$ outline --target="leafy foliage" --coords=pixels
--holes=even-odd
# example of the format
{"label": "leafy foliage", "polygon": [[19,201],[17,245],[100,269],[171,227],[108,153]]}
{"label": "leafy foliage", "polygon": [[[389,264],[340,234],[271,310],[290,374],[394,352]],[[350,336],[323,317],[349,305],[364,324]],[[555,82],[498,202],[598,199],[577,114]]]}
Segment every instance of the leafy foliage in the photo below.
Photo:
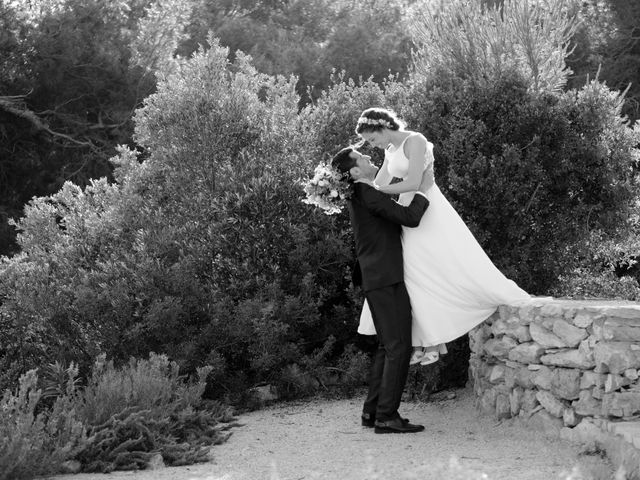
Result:
{"label": "leafy foliage", "polygon": [[234,1],[224,2],[202,2],[196,9],[190,26],[191,38],[182,45],[180,52],[187,57],[199,45],[206,45],[207,32],[213,32],[221,44],[229,48],[232,56],[238,51],[251,55],[255,66],[259,71],[272,75],[294,75],[298,77],[297,91],[301,98],[301,106],[317,99],[330,84],[329,73],[333,70],[346,72],[347,78],[382,80],[391,73],[406,76],[409,70],[411,42],[405,23],[408,6],[414,2],[405,0],[359,2],[328,0],[299,0],[284,2]]}
{"label": "leafy foliage", "polygon": [[640,45],[637,41],[640,18],[640,4],[623,0],[587,0],[580,3],[579,16],[581,23],[574,39],[576,49],[567,61],[575,74],[569,84],[575,87],[582,85],[590,79],[597,78],[606,83],[613,89],[626,92],[622,113],[632,121],[640,119],[640,87],[635,80],[640,67]]}
{"label": "leafy foliage", "polygon": [[110,175],[112,169],[107,159],[115,154],[115,145],[131,143],[132,126],[131,115],[143,98],[154,89],[154,79],[139,68],[130,68],[130,44],[136,36],[138,19],[144,15],[144,7],[149,0],[121,1],[89,1],[65,0],[46,2],[19,0],[0,3],[3,25],[0,46],[3,60],[0,78],[0,217],[0,254],[14,253],[17,249],[14,242],[15,231],[7,225],[6,220],[20,216],[22,208],[31,197],[50,194],[58,190],[67,179],[83,186],[92,178]]}
{"label": "leafy foliage", "polygon": [[83,470],[107,472],[118,469],[144,469],[154,455],[161,454],[164,462],[170,465],[183,465],[208,460],[208,446],[225,441],[228,435],[224,431],[234,425],[229,409],[217,403],[205,403],[202,398],[210,367],[199,368],[197,383],[190,383],[178,374],[177,364],[168,361],[167,356],[151,354],[148,360],[131,360],[128,366],[117,369],[102,356],[98,357],[87,385],[81,388],[77,382],[77,369],[72,365],[66,370],[67,380],[64,390],[55,392],[55,402],[51,407],[43,408],[35,369],[21,377],[19,390],[14,394],[6,392],[0,404],[0,479],[31,478],[35,475],[60,473],[61,463],[68,460],[80,461]]}
{"label": "leafy foliage", "polygon": [[570,49],[569,43],[577,25],[577,18],[570,8],[572,2],[564,1],[526,0],[522,1],[506,0],[496,5],[490,5],[474,0],[456,0],[448,3],[440,2],[436,7],[428,2],[422,5],[430,8],[425,10],[418,8],[412,21],[413,37],[418,47],[414,55],[414,63],[417,74],[428,75],[434,71],[444,72],[481,86],[498,81],[506,74],[519,73],[526,81],[527,87],[537,92],[558,92],[565,85],[570,71],[566,68],[565,59]]}
{"label": "leafy foliage", "polygon": [[[100,351],[117,360],[163,350],[191,372],[205,363],[212,363],[215,389],[209,394],[218,396],[242,390],[255,381],[277,381],[280,370],[322,347],[332,332],[341,331],[337,356],[351,332],[353,299],[344,297],[350,259],[350,236],[343,223],[336,222],[302,204],[299,180],[313,169],[312,146],[304,143],[297,115],[298,98],[291,80],[260,75],[241,54],[233,64],[228,63],[227,50],[217,46],[180,64],[136,114],[136,140],[151,153],[144,163],[138,163],[136,153],[123,148],[116,159],[115,184],[100,180],[82,189],[69,183],[56,195],[33,200],[18,225],[23,253],[1,263],[3,310],[8,326],[4,360],[9,371],[17,365],[37,365],[43,358],[77,360],[85,370]],[[19,349],[26,334],[31,335],[34,352]]]}
{"label": "leafy foliage", "polygon": [[637,192],[637,182],[634,166],[638,159],[638,132],[629,128],[620,114],[621,95],[595,80],[579,90],[571,90],[563,94],[538,96],[528,90],[528,82],[518,77],[506,78],[490,86],[478,87],[468,81],[436,75],[428,80],[413,83],[410,104],[398,107],[408,121],[435,143],[436,179],[488,254],[504,273],[532,293],[545,294],[576,259],[567,254],[567,245],[573,245],[592,229],[623,230]]}
{"label": "leafy foliage", "polygon": [[[307,394],[337,381],[348,385],[362,383],[367,358],[351,347],[362,295],[351,287],[352,238],[346,216],[330,218],[302,203],[301,181],[323,160],[354,139],[353,127],[360,112],[370,106],[392,107],[435,144],[437,181],[500,269],[532,293],[577,292],[586,274],[618,268],[616,248],[623,248],[622,257],[633,261],[637,246],[630,240],[635,227],[628,222],[637,193],[636,174],[638,133],[621,120],[622,96],[595,80],[578,89],[558,92],[564,74],[557,57],[523,58],[511,31],[486,30],[504,43],[502,63],[473,64],[468,72],[453,68],[464,45],[452,53],[440,46],[440,55],[426,60],[422,49],[414,58],[416,64],[435,68],[420,69],[406,81],[395,75],[354,81],[353,70],[331,75],[328,86],[301,110],[300,82],[293,76],[275,76],[260,71],[284,71],[256,53],[258,44],[279,53],[274,35],[307,61],[327,47],[349,40],[358,48],[349,28],[330,15],[348,5],[341,1],[325,13],[330,20],[311,25],[302,13],[322,10],[326,4],[319,2],[194,2],[172,12],[161,8],[174,3],[136,3],[130,14],[110,5],[63,3],[68,6],[42,18],[54,23],[72,12],[94,12],[104,7],[132,42],[135,34],[139,63],[164,66],[155,92],[134,115],[136,150],[124,145],[118,149],[112,178],[64,184],[56,194],[31,199],[21,220],[15,222],[21,253],[0,261],[0,385],[12,386],[21,374],[40,365],[53,364],[46,386],[50,403],[60,391],[66,365],[77,361],[78,376],[87,379],[95,358],[104,353],[114,361],[95,391],[117,392],[117,365],[161,351],[189,374],[209,364],[206,396],[234,401],[255,384],[272,383],[288,396]],[[143,465],[149,455],[132,455],[143,444],[148,452],[165,443],[174,424],[101,392],[114,405],[109,417],[91,420],[91,435],[109,448],[86,454],[95,471]],[[203,34],[207,27],[227,19],[229,28],[258,24],[253,59]],[[590,244],[585,255],[579,253],[590,231],[617,232],[602,252]],[[400,52],[405,38],[380,35],[381,44],[368,44],[367,52]],[[611,289],[613,277],[604,275],[587,290],[632,295],[634,289]],[[459,383],[466,347],[460,344],[450,379],[440,379],[439,385]],[[396,24],[372,15],[363,5],[352,12],[379,23],[381,31]],[[185,31],[209,49],[189,45],[180,26],[192,7],[192,22]],[[560,43],[571,23],[564,17],[553,20]],[[518,11],[520,20],[545,18],[546,10]],[[148,388],[154,395],[176,382],[159,380]],[[111,454],[120,447],[132,454],[122,463]],[[171,443],[182,455],[174,458],[199,459],[198,450],[187,453]],[[122,68],[131,52],[123,47],[117,65]],[[544,44],[541,54],[552,48],[534,35],[528,45]],[[577,268],[576,282],[558,277]],[[497,74],[489,81],[479,81],[487,71]],[[154,424],[158,432],[137,438]],[[159,52],[142,48],[156,43],[162,46]],[[371,10],[379,13],[382,4],[373,1]],[[167,59],[176,44],[180,55]],[[122,37],[109,37],[120,49]],[[369,152],[380,162],[380,151]],[[469,22],[479,11],[469,10]],[[391,18],[403,13],[394,7]]]}
{"label": "leafy foliage", "polygon": [[[15,394],[7,390],[0,401],[0,479],[29,479],[35,476],[59,471],[62,462],[74,456],[85,447],[87,440],[84,427],[77,417],[71,397],[65,395],[57,400],[51,411],[37,413],[38,403],[41,397],[41,392],[37,387],[37,376],[35,370],[31,370],[20,378],[19,386]],[[65,393],[72,394],[70,389]]]}

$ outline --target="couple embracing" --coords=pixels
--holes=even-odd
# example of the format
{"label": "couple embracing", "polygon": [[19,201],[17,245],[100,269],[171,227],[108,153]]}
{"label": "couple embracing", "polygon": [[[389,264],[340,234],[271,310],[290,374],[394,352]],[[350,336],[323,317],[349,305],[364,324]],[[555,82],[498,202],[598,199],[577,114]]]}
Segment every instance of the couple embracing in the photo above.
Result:
{"label": "couple embracing", "polygon": [[[356,132],[364,142],[384,150],[385,161],[379,170],[356,146],[344,148],[334,156],[331,165],[335,186],[328,199],[339,200],[344,198],[341,192],[348,191],[347,202],[356,246],[357,266],[353,277],[359,279],[365,296],[358,333],[378,336],[378,346],[369,375],[369,391],[362,410],[362,426],[374,427],[376,433],[407,433],[423,431],[424,427],[402,418],[398,412],[410,364],[426,365],[437,361],[440,354],[446,353],[445,344],[466,333],[490,316],[499,305],[530,301],[530,296],[496,268],[434,182],[433,146],[422,134],[405,129],[403,122],[389,109],[371,108],[363,112],[357,122]],[[326,207],[312,199],[307,202]]]}

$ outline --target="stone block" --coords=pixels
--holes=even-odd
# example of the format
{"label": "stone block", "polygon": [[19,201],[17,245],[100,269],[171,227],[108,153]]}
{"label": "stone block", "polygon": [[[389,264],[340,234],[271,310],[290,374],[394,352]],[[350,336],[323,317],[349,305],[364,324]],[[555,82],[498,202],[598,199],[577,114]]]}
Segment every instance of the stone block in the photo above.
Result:
{"label": "stone block", "polygon": [[567,427],[575,427],[580,421],[580,417],[578,416],[573,408],[565,408],[563,412],[563,424]]}
{"label": "stone block", "polygon": [[578,346],[580,342],[587,338],[588,334],[586,330],[575,326],[562,319],[557,319],[553,325],[552,332],[562,340],[568,347],[573,348]]}
{"label": "stone block", "polygon": [[585,389],[590,388],[594,386],[603,387],[606,380],[607,375],[605,374],[598,373],[591,371],[584,371],[581,377],[580,388]]}
{"label": "stone block", "polygon": [[557,397],[568,400],[578,399],[580,391],[580,380],[581,372],[575,369],[561,368],[557,368],[552,373],[551,387],[550,389],[553,394]]}
{"label": "stone block", "polygon": [[628,379],[633,382],[639,378],[638,371],[635,369],[626,369],[623,373],[624,377]]}
{"label": "stone block", "polygon": [[532,381],[534,385],[541,389],[546,390],[550,390],[553,378],[553,371],[548,367],[544,366],[539,370],[537,371],[535,375],[532,376]]}
{"label": "stone block", "polygon": [[566,405],[551,393],[547,391],[539,391],[536,395],[537,400],[543,408],[555,417],[559,418],[563,417],[564,410]]}
{"label": "stone block", "polygon": [[482,411],[488,414],[492,414],[495,413],[495,409],[497,393],[494,389],[489,389],[484,392],[480,400],[480,407]]}
{"label": "stone block", "polygon": [[640,367],[640,351],[633,348],[634,344],[630,342],[603,342],[597,344],[594,348],[595,369],[599,372],[604,373],[609,373],[620,374],[631,367],[636,369]]}
{"label": "stone block", "polygon": [[602,400],[602,413],[604,416],[629,417],[636,415],[640,413],[640,392],[615,392],[613,393],[606,393]]}
{"label": "stone block", "polygon": [[506,388],[510,390],[514,388],[516,385],[516,369],[505,366],[504,375],[504,384]]}
{"label": "stone block", "polygon": [[640,341],[640,326],[616,326],[608,325],[606,321],[603,328],[605,339],[609,339],[623,341],[631,341],[636,342]]}
{"label": "stone block", "polygon": [[591,391],[587,390],[581,390],[579,396],[578,400],[573,401],[571,404],[577,414],[583,416],[592,416],[601,415],[602,411],[602,403],[598,400],[593,397]]}
{"label": "stone block", "polygon": [[586,370],[593,368],[595,364],[593,357],[585,353],[579,349],[573,349],[569,350],[565,350],[554,353],[545,354],[540,357],[540,362],[546,365],[549,365]]}
{"label": "stone block", "polygon": [[555,437],[559,437],[561,431],[564,426],[561,419],[551,415],[550,413],[543,409],[542,409],[531,416],[527,423],[532,427],[541,430],[546,434]]}
{"label": "stone block", "polygon": [[494,325],[492,324],[502,316],[497,308],[496,311],[487,318],[484,322],[485,324],[489,326]]}
{"label": "stone block", "polygon": [[520,323],[509,323],[509,320],[505,320],[501,319],[492,326],[492,332],[494,336],[507,335],[518,340],[518,342],[522,343],[531,341],[531,337],[528,325],[523,325]]}
{"label": "stone block", "polygon": [[548,348],[561,348],[568,347],[566,343],[556,335],[546,328],[541,325],[537,323],[532,323],[529,327],[530,334],[533,340],[537,343],[543,347]]}
{"label": "stone block", "polygon": [[540,363],[540,357],[545,353],[545,348],[537,343],[533,342],[531,343],[522,343],[509,350],[508,355],[509,360],[518,362],[524,364],[536,364]]}
{"label": "stone block", "polygon": [[495,410],[495,414],[498,419],[505,419],[511,417],[511,406],[509,396],[504,394],[498,394],[496,398]]}
{"label": "stone block", "polygon": [[496,337],[506,334],[510,333],[520,325],[518,317],[503,317],[495,320],[491,326],[491,333]]}
{"label": "stone block", "polygon": [[517,346],[517,341],[512,338],[507,336],[504,336],[500,338],[491,338],[487,340],[484,344],[483,348],[486,354],[493,357],[498,358],[507,358],[508,354],[510,350]]}
{"label": "stone block", "polygon": [[505,367],[502,365],[495,365],[490,369],[489,376],[489,380],[492,384],[503,383],[505,375]]}
{"label": "stone block", "polygon": [[640,325],[640,305],[630,305],[626,306],[622,306],[610,307],[603,309],[602,314],[610,318],[616,318],[624,320],[629,324],[633,324]]}
{"label": "stone block", "polygon": [[604,388],[605,393],[610,393],[621,389],[621,388],[631,384],[631,380],[621,375],[613,374],[608,374],[606,377]]}
{"label": "stone block", "polygon": [[554,303],[545,303],[540,309],[540,316],[557,317],[562,317],[564,313],[564,310],[562,305]]}
{"label": "stone block", "polygon": [[[593,350],[594,347],[597,342],[592,338],[594,337],[590,336],[581,342],[578,347],[578,350],[590,360],[588,361],[594,361]],[[593,344],[592,342],[593,339]]]}
{"label": "stone block", "polygon": [[533,321],[540,308],[533,305],[525,305],[518,308],[518,315],[523,325],[529,325]]}
{"label": "stone block", "polygon": [[535,375],[535,373],[526,367],[522,367],[515,371],[515,380],[516,384],[525,389],[531,389],[535,387],[535,385],[533,382],[533,378]]}
{"label": "stone block", "polygon": [[484,344],[486,340],[490,338],[490,328],[484,324],[481,325],[473,329],[469,333],[469,345],[471,352],[478,354],[482,353]]}
{"label": "stone block", "polygon": [[539,404],[538,400],[537,400],[536,396],[538,392],[532,389],[525,389],[522,396],[521,403],[521,411],[528,413],[533,411]]}
{"label": "stone block", "polygon": [[602,400],[605,392],[603,386],[594,386],[591,390],[593,398],[600,400]]}
{"label": "stone block", "polygon": [[589,312],[577,312],[573,318],[572,324],[577,327],[586,329],[587,327],[591,326],[596,315],[596,314]]}
{"label": "stone block", "polygon": [[524,389],[521,387],[515,387],[509,395],[510,407],[511,416],[517,416],[521,410],[523,401],[524,393]]}

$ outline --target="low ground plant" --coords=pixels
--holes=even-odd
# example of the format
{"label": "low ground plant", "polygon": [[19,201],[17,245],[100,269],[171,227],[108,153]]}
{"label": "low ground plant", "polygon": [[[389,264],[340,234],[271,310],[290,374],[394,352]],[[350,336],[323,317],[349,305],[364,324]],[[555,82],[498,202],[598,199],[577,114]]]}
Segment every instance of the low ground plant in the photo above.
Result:
{"label": "low ground plant", "polygon": [[64,462],[75,461],[83,471],[109,472],[114,470],[145,469],[152,458],[160,456],[166,465],[185,465],[209,460],[210,446],[226,441],[233,417],[229,408],[216,402],[206,402],[202,397],[210,368],[199,369],[196,381],[191,382],[179,374],[177,364],[168,360],[166,356],[151,354],[148,359],[132,359],[125,367],[117,368],[103,356],[98,358],[88,383],[82,387],[76,382],[77,368],[67,368],[68,376],[65,391],[55,390],[50,383],[45,391],[57,392],[53,404],[48,406],[38,385],[38,374],[34,369],[21,377],[19,388],[14,392],[6,391],[0,403],[0,480],[32,478],[37,475],[59,473]]}

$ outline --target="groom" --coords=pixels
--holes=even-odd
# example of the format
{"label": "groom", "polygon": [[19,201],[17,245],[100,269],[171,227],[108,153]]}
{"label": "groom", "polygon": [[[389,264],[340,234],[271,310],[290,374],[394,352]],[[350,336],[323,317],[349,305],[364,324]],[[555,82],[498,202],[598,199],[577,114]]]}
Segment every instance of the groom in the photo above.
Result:
{"label": "groom", "polygon": [[369,156],[360,153],[351,146],[339,151],[332,160],[332,166],[343,174],[348,172],[348,181],[353,184],[353,194],[348,202],[363,290],[371,311],[379,342],[370,373],[368,394],[363,406],[362,425],[375,428],[375,433],[410,433],[424,430],[423,425],[415,425],[400,417],[398,410],[407,377],[412,350],[411,339],[411,306],[404,282],[401,236],[401,226],[417,227],[429,203],[424,193],[433,183],[432,175],[425,175],[418,191],[410,205],[402,206],[387,195],[377,190],[372,184],[378,169],[371,161]]}

